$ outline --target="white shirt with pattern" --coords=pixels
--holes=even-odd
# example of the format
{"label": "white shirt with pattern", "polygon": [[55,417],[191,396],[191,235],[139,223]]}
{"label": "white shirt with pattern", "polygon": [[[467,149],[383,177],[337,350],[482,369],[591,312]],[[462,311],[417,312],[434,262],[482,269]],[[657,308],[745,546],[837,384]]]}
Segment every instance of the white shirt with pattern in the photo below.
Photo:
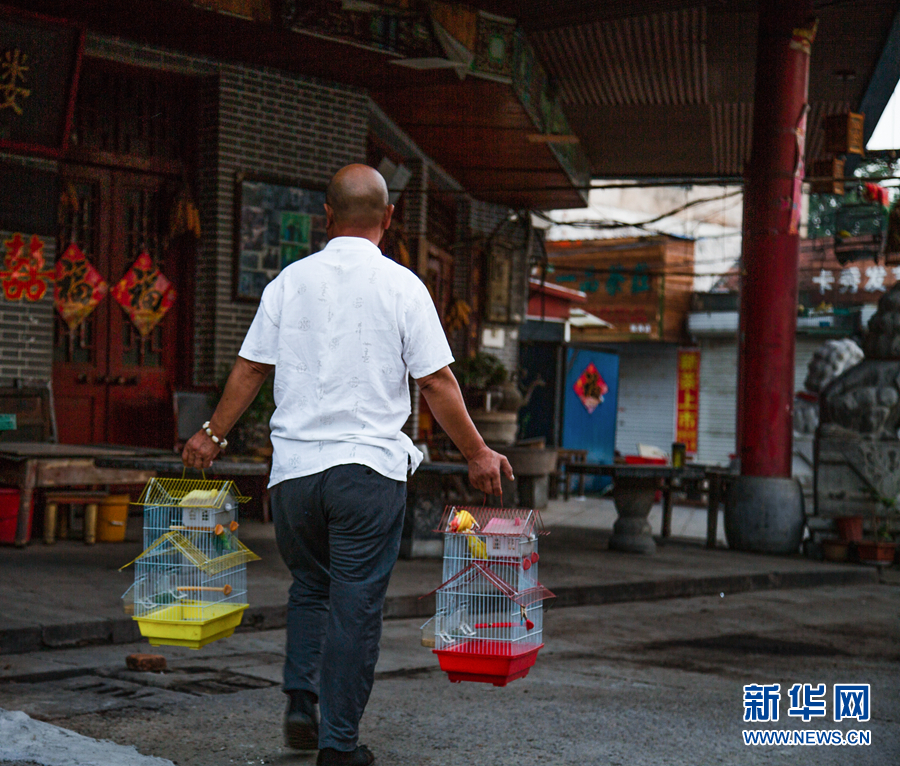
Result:
{"label": "white shirt with pattern", "polygon": [[415,471],[423,455],[401,430],[411,413],[408,377],[420,378],[435,372],[454,361],[428,289],[413,272],[385,257],[371,241],[355,237],[336,237],[323,250],[286,267],[264,290],[259,308],[240,350],[241,358],[275,366],[274,394],[276,410],[270,422],[274,454],[269,486],[348,463],[361,463],[394,480],[406,480],[408,467]]}

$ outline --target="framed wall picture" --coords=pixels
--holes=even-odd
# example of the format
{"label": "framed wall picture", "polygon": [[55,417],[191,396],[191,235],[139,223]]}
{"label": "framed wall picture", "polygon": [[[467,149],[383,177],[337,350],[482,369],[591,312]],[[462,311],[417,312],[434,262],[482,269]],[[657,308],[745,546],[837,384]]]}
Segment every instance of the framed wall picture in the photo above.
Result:
{"label": "framed wall picture", "polygon": [[83,30],[69,23],[0,7],[0,148],[59,157],[67,147],[83,47]]}
{"label": "framed wall picture", "polygon": [[327,240],[324,206],[325,192],[323,186],[300,186],[285,182],[239,175],[236,181],[236,219],[234,269],[234,299],[242,301],[258,301],[266,285],[286,266],[322,249]]}
{"label": "framed wall picture", "polygon": [[506,323],[510,321],[510,300],[512,265],[512,252],[496,244],[490,250],[487,266],[488,270],[488,278],[486,290],[485,319],[489,322]]}

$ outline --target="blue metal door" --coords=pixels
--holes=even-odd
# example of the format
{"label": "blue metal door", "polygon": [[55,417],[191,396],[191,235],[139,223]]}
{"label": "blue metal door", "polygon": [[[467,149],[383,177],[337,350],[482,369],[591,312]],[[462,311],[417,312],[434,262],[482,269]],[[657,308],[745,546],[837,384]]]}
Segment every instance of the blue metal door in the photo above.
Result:
{"label": "blue metal door", "polygon": [[617,405],[619,358],[618,354],[575,347],[567,349],[563,397],[563,421],[562,444],[563,448],[587,450],[589,462],[612,463],[614,457]]}

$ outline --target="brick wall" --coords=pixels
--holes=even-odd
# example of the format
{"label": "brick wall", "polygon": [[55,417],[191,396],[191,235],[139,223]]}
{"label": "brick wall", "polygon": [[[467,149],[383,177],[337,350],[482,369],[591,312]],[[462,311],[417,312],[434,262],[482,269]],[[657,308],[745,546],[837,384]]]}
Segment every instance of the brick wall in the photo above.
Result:
{"label": "brick wall", "polygon": [[[47,291],[42,299],[34,302],[29,300],[7,301],[0,291],[0,387],[38,383],[43,384],[50,380],[52,372],[53,327],[54,313],[52,285],[48,284]],[[0,161],[56,172],[57,164],[52,161],[0,153]],[[52,237],[42,236],[44,244],[45,269],[51,270],[55,262],[55,242]],[[0,230],[0,263],[4,262],[6,251],[5,243],[17,232]],[[33,232],[19,231],[27,243]]]}
{"label": "brick wall", "polygon": [[257,304],[232,301],[234,209],[235,182],[239,173],[262,175],[298,184],[325,184],[342,165],[365,160],[369,101],[364,91],[276,70],[231,65],[89,35],[86,53],[132,64],[159,68],[200,76],[199,166],[197,189],[203,235],[198,259],[195,316],[195,383],[211,383],[232,365]]}
{"label": "brick wall", "polygon": [[519,327],[525,318],[527,303],[528,277],[529,268],[527,249],[527,229],[523,221],[510,221],[511,210],[505,207],[472,199],[469,209],[469,227],[473,234],[488,237],[496,237],[515,245],[512,254],[510,281],[511,298],[510,307],[510,323],[498,324],[484,322],[483,329],[487,331],[503,330],[504,340],[502,348],[486,347],[482,344],[480,349],[497,357],[511,373],[519,366]]}

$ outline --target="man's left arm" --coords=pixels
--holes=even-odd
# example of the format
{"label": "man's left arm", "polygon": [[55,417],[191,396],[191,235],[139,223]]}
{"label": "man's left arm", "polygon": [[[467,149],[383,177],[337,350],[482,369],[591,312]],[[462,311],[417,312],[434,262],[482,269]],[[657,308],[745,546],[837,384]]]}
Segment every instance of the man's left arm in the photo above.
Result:
{"label": "man's left arm", "polygon": [[[221,398],[210,420],[210,429],[214,435],[221,439],[227,435],[255,398],[274,366],[252,361],[239,356],[230,374]],[[221,449],[202,428],[186,444],[182,455],[183,465],[203,470],[208,468]]]}
{"label": "man's left arm", "polygon": [[449,367],[445,366],[439,370],[415,380],[425,398],[432,413],[468,463],[470,483],[477,489],[487,494],[501,495],[501,471],[510,481],[514,478],[512,469],[506,457],[489,448],[477,430],[468,413],[457,381]]}

